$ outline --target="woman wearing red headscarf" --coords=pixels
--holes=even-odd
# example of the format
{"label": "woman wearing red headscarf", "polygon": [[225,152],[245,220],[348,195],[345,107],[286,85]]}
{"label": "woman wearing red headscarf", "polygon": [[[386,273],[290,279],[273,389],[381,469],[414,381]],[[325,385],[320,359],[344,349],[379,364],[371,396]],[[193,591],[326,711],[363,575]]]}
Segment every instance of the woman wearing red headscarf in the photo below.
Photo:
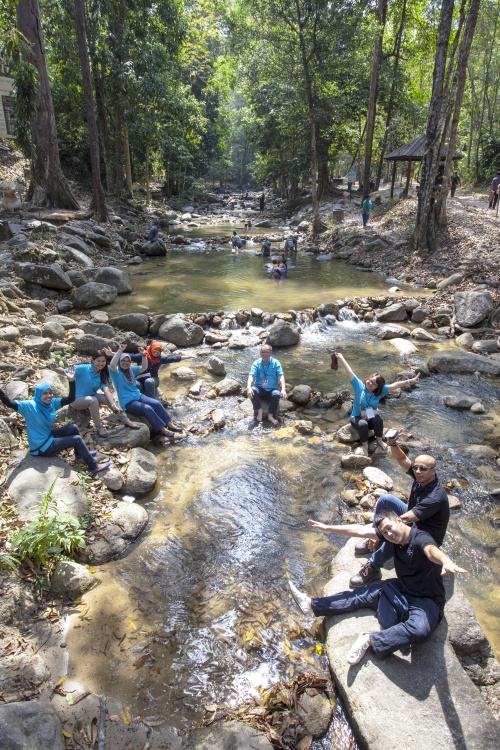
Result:
{"label": "woman wearing red headscarf", "polygon": [[[156,389],[159,385],[159,368],[163,365],[175,362],[180,362],[182,358],[180,354],[178,355],[164,356],[162,353],[162,344],[157,342],[151,342],[146,350],[147,362],[147,370],[136,377],[136,383],[140,391],[150,398],[156,398]],[[141,354],[131,354],[132,361],[141,364],[143,359]]]}

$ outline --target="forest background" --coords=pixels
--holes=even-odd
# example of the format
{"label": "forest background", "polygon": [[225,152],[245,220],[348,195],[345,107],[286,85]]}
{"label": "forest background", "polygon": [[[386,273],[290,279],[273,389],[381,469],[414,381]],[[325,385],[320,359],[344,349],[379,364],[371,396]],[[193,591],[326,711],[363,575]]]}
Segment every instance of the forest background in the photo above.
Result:
{"label": "forest background", "polygon": [[[329,191],[329,176],[344,176],[353,165],[367,190],[370,175],[378,184],[389,176],[383,155],[425,133],[427,157],[421,163],[421,188],[415,243],[421,250],[435,243],[435,225],[445,223],[446,181],[442,191],[444,202],[435,199],[434,184],[445,141],[465,154],[459,166],[462,182],[478,183],[489,179],[500,166],[500,123],[496,119],[500,80],[500,52],[495,44],[500,21],[500,0],[337,0],[156,0],[11,0],[6,0],[0,11],[1,54],[12,63],[16,97],[17,141],[32,162],[30,200],[39,205],[73,207],[78,205],[63,175],[84,185],[93,179],[95,200],[99,209],[96,180],[100,183],[102,212],[105,194],[122,199],[132,196],[133,182],[149,185],[153,178],[163,180],[165,197],[199,194],[214,186],[250,187],[268,185],[284,197],[295,198],[303,185],[311,188],[313,205]],[[453,166],[446,162],[447,178]]]}

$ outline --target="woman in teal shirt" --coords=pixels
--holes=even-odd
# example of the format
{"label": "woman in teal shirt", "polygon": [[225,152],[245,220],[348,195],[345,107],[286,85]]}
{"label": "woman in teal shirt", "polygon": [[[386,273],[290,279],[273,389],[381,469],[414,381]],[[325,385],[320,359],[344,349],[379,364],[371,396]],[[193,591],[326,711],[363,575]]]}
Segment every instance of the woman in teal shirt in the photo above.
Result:
{"label": "woman in teal shirt", "polygon": [[417,383],[419,379],[419,374],[410,379],[395,382],[389,385],[385,385],[385,380],[380,374],[375,373],[368,377],[364,384],[354,373],[342,353],[336,352],[337,358],[344,368],[348,376],[354,391],[353,407],[350,420],[351,425],[358,433],[364,453],[368,456],[368,440],[369,430],[373,430],[377,444],[384,452],[389,449],[383,438],[383,420],[377,412],[379,400],[384,397],[390,392],[408,385]]}

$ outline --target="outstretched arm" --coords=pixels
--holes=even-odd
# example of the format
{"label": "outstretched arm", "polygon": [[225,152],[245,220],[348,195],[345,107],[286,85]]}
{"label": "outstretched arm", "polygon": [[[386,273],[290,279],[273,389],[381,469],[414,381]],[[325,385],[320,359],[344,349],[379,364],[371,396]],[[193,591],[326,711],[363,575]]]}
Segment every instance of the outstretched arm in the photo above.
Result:
{"label": "outstretched arm", "polygon": [[467,573],[467,571],[457,565],[441,550],[437,546],[431,545],[425,546],[424,552],[428,559],[437,564],[442,566],[441,576],[447,573],[451,573],[455,574],[460,573]]}
{"label": "outstretched arm", "polygon": [[373,540],[379,540],[375,529],[370,525],[353,524],[339,525],[329,525],[310,519],[307,521],[315,530],[342,535],[351,538],[365,538]]}
{"label": "outstretched arm", "polygon": [[341,364],[346,372],[348,377],[350,381],[355,377],[355,375],[352,369],[348,363],[345,358],[340,352],[336,352],[336,355],[338,360]]}
{"label": "outstretched arm", "polygon": [[391,392],[399,388],[405,387],[409,385],[418,383],[420,376],[419,372],[414,378],[398,381],[388,385],[388,391]]}
{"label": "outstretched arm", "polygon": [[146,350],[142,347],[138,346],[138,353],[142,355],[142,358],[140,374],[146,371],[148,366],[148,361],[146,353]]}
{"label": "outstretched arm", "polygon": [[18,403],[10,399],[4,391],[0,389],[0,401],[6,406],[11,409],[15,411],[18,411]]}

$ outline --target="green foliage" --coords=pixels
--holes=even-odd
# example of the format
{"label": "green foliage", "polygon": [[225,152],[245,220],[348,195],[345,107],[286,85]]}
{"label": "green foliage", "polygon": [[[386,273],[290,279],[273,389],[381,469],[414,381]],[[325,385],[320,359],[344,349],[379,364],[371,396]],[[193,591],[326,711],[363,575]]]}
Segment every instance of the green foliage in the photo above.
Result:
{"label": "green foliage", "polygon": [[37,517],[32,521],[27,523],[24,528],[14,534],[10,540],[10,548],[7,560],[2,557],[2,562],[11,568],[15,563],[19,564],[27,558],[38,572],[45,571],[50,574],[61,555],[71,555],[77,548],[85,546],[84,529],[80,520],[67,514],[61,512],[53,498],[53,490],[58,477],[54,481],[42,499]]}

